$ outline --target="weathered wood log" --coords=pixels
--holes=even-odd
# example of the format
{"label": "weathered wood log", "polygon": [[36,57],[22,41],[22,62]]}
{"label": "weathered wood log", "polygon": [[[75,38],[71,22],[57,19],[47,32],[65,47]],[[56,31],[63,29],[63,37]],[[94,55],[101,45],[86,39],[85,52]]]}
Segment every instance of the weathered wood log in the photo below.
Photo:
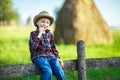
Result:
{"label": "weathered wood log", "polygon": [[77,42],[77,47],[78,61],[78,80],[87,80],[86,77],[86,65],[85,60],[86,62],[85,57],[85,55],[84,42],[81,40]]}
{"label": "weathered wood log", "polygon": [[[40,70],[33,64],[23,64],[19,65],[10,65],[0,66],[0,79],[5,78],[11,78],[16,77],[29,76],[38,75],[40,74]],[[120,67],[120,57],[115,57],[111,58],[98,58],[90,59],[86,59],[86,68],[89,69],[94,69],[105,68]],[[78,60],[68,60],[64,61],[65,66],[64,71],[65,69],[65,72],[78,70],[78,67],[77,67],[79,63],[78,64]]]}
{"label": "weathered wood log", "polygon": [[106,68],[119,67],[120,67],[120,57],[114,57],[112,58],[98,58],[90,59],[86,59],[86,65],[87,69],[93,69]]}
{"label": "weathered wood log", "polygon": [[4,66],[0,66],[0,78],[9,78],[16,77],[29,76],[40,74],[40,70],[33,64],[22,64],[20,65],[12,65]]}
{"label": "weathered wood log", "polygon": [[[40,75],[40,70],[35,66],[37,65],[31,64],[22,64],[18,65],[12,65],[4,66],[0,66],[0,79],[3,78],[7,78],[20,77],[27,76]],[[71,60],[67,61],[64,61],[65,66],[64,70],[67,72],[68,71],[73,71],[77,70],[77,61],[75,60]]]}

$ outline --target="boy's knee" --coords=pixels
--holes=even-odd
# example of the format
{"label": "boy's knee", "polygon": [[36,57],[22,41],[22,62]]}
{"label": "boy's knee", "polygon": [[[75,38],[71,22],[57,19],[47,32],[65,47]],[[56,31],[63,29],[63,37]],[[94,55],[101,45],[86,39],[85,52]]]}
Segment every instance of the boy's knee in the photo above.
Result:
{"label": "boy's knee", "polygon": [[42,72],[46,74],[52,75],[52,70],[50,69],[46,69]]}
{"label": "boy's knee", "polygon": [[55,75],[63,76],[64,74],[65,73],[61,70],[57,71],[55,71],[54,74]]}

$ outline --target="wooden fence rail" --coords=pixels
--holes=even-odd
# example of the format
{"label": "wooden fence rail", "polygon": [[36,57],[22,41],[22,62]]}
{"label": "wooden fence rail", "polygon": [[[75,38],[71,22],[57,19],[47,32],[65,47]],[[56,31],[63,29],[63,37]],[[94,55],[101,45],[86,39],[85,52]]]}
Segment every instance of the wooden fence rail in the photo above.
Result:
{"label": "wooden fence rail", "polygon": [[[72,71],[76,71],[74,70],[78,71],[78,80],[87,80],[86,75],[86,70],[89,69],[94,69],[105,68],[116,67],[120,66],[120,57],[110,58],[105,58],[89,59],[85,59],[85,55],[84,42],[82,41],[78,41],[77,46],[78,59],[74,60],[68,60],[64,61],[65,66],[64,70],[66,71],[64,72]],[[23,77],[24,76],[31,76],[40,74],[40,70],[33,64],[21,64],[19,65],[14,65],[0,66],[0,79],[5,78]]]}

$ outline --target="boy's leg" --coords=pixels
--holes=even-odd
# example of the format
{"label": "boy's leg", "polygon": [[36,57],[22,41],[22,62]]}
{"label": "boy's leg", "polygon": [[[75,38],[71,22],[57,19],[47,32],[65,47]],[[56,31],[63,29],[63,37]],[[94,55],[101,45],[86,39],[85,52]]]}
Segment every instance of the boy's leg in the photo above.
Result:
{"label": "boy's leg", "polygon": [[55,58],[51,58],[50,64],[52,68],[53,74],[56,76],[57,80],[65,80],[65,77],[64,72],[62,68],[59,63],[59,61]]}
{"label": "boy's leg", "polygon": [[38,58],[34,60],[35,64],[41,69],[41,73],[40,80],[52,80],[52,70],[50,66],[49,62],[47,58]]}

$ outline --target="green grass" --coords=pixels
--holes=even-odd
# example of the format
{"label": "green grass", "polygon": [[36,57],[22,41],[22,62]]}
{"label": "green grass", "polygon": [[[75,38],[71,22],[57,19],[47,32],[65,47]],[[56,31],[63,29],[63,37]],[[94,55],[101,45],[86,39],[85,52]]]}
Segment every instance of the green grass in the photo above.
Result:
{"label": "green grass", "polygon": [[[5,65],[18,64],[22,64],[31,63],[29,51],[28,41],[29,39],[29,35],[32,30],[35,30],[35,28],[27,27],[6,27],[4,28],[0,27],[0,65]],[[120,56],[120,48],[119,50],[120,44],[120,30],[111,30],[112,34],[113,34],[114,42],[113,44],[105,45],[106,44],[96,45],[88,45],[86,44],[85,50],[86,54],[86,58],[99,58],[112,57],[116,57]],[[103,69],[93,70],[88,70],[87,73],[88,80],[107,80],[109,78],[116,78],[120,77],[120,67],[116,68]],[[76,49],[77,51],[76,45],[74,45],[56,44],[57,48],[62,59],[65,60],[75,59],[77,58],[77,54]],[[75,71],[73,72],[69,72],[65,73],[67,80],[77,80],[77,72]],[[39,76],[30,76],[32,77],[15,78],[9,79],[4,79],[7,80],[39,80]]]}
{"label": "green grass", "polygon": [[28,40],[30,32],[29,27],[28,29],[24,28],[0,28],[0,35],[1,33],[0,40],[0,47],[1,45],[0,52],[0,56],[1,54],[0,58],[0,62],[1,66],[3,64],[19,64],[26,63],[30,62],[29,56],[28,45]]}

